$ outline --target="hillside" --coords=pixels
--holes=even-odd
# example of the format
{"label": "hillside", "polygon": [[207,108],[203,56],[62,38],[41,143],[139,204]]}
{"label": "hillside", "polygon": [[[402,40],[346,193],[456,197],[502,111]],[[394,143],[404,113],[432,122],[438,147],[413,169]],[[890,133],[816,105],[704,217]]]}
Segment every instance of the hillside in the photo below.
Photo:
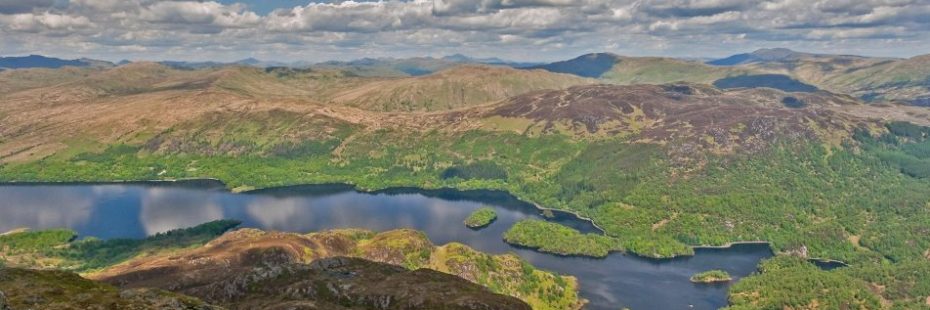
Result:
{"label": "hillside", "polygon": [[0,69],[15,69],[38,68],[48,68],[55,69],[65,67],[113,67],[112,63],[104,61],[89,59],[82,59],[68,60],[57,58],[38,55],[27,55],[29,56],[13,57],[0,57]]}
{"label": "hillside", "polygon": [[580,56],[570,60],[555,62],[548,64],[529,67],[526,69],[540,69],[552,72],[572,74],[584,77],[594,78],[598,78],[610,71],[619,59],[619,55],[608,53],[595,53]]}
{"label": "hillside", "polygon": [[[17,267],[51,267],[85,271],[85,277],[114,285],[125,291],[173,292],[197,297],[212,304],[234,309],[305,307],[316,309],[528,309],[530,304],[534,309],[574,309],[583,305],[577,294],[577,283],[574,278],[556,275],[536,269],[515,255],[487,255],[460,244],[433,245],[421,231],[397,230],[379,233],[349,229],[300,234],[243,229],[222,233],[238,223],[230,221],[217,221],[186,229],[172,231],[140,240],[73,240],[58,237],[69,232],[57,230],[13,233],[0,238],[0,257]],[[5,290],[13,301],[25,299],[30,293],[18,290]],[[2,278],[0,268],[0,290],[6,284],[31,285]],[[127,252],[119,257],[108,256],[110,252]],[[77,280],[93,284],[74,275],[68,275]],[[111,292],[118,292],[116,288],[105,288]]]}
{"label": "hillside", "polygon": [[[822,133],[840,131],[863,124],[842,115],[834,115],[833,108],[860,104],[853,99],[826,93],[786,93],[771,89],[751,89],[724,91],[701,84],[670,84],[619,86],[606,85],[578,86],[566,90],[536,92],[512,98],[490,111],[485,117],[503,117],[515,122],[521,119],[530,124],[524,132],[558,132],[571,135],[575,134],[608,137],[620,135],[636,141],[665,144],[690,142],[720,151],[740,147],[745,151],[760,147],[786,135],[817,137],[816,127]],[[753,128],[752,123],[767,128]],[[815,127],[807,122],[818,122]]]}
{"label": "hillside", "polygon": [[846,55],[833,55],[802,53],[784,49],[763,49],[747,54],[741,54],[718,60],[707,62],[713,65],[745,68],[762,72],[787,75],[807,83],[835,92],[848,94],[870,100],[898,100],[920,104],[926,98],[930,98],[930,71],[927,56],[919,56],[908,59],[876,58]]}
{"label": "hillside", "polygon": [[85,279],[75,274],[65,271],[35,270],[0,267],[0,309],[51,309],[162,309],[171,307],[195,310],[218,310],[223,309],[205,303],[195,298],[152,289],[120,290],[112,286]]}
{"label": "hillside", "polygon": [[804,53],[782,48],[764,49],[701,63],[701,62],[659,57],[626,57],[608,53],[587,54],[570,60],[531,67],[550,71],[600,79],[602,82],[626,85],[631,84],[658,84],[680,82],[711,84],[723,88],[750,87],[766,87],[789,91],[814,91],[818,88],[836,93],[847,94],[869,101],[895,100],[916,105],[925,105],[930,95],[930,68],[927,64],[928,56],[919,56],[908,59],[876,58],[848,55],[833,55]]}
{"label": "hillside", "polygon": [[[652,257],[691,255],[694,246],[727,244],[734,241],[767,240],[777,254],[841,260],[854,266],[846,277],[863,281],[880,277],[865,271],[889,264],[904,271],[923,268],[930,241],[922,223],[930,221],[925,205],[930,201],[930,175],[927,151],[930,135],[930,115],[926,108],[885,103],[866,103],[851,96],[822,91],[786,92],[770,88],[739,88],[723,90],[705,84],[679,83],[660,85],[568,85],[556,90],[534,89],[512,96],[501,90],[509,77],[549,79],[557,74],[486,67],[463,67],[416,78],[377,78],[352,76],[335,71],[241,68],[178,70],[151,64],[135,64],[97,73],[78,81],[16,92],[0,99],[0,181],[83,181],[218,178],[235,191],[306,183],[351,183],[362,189],[409,187],[503,190],[542,206],[571,211],[592,219],[606,232],[596,243],[608,249]],[[442,86],[455,81],[487,83],[490,95],[511,97],[439,111],[382,111],[368,105],[349,106],[365,97],[342,101],[324,99],[331,94],[358,87],[366,94],[422,93],[425,99],[445,96]],[[913,301],[917,296],[888,292],[881,296],[892,303]],[[290,93],[290,87],[305,90],[328,83],[339,86],[327,92]],[[529,240],[541,240],[532,229],[519,232]],[[274,96],[261,95],[269,88],[281,93]],[[380,88],[364,88],[368,83],[382,83]],[[568,81],[589,80],[569,76]]]}
{"label": "hillside", "polygon": [[421,77],[394,79],[384,79],[365,83],[338,93],[332,94],[323,100],[335,103],[375,111],[441,111],[493,102],[530,91],[545,89],[559,89],[593,82],[569,75],[548,73],[540,70],[525,71],[502,67],[480,66],[458,66]]}
{"label": "hillside", "polygon": [[55,69],[39,68],[11,70],[0,71],[0,97],[20,91],[30,89],[44,87],[71,82],[85,78],[90,75],[95,73],[98,69],[86,68],[72,68]]}

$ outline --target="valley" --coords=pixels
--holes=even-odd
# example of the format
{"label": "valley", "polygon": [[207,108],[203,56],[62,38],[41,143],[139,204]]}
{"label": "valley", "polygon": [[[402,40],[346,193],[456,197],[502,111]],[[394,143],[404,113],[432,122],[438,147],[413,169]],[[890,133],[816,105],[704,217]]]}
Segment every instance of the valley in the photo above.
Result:
{"label": "valley", "polygon": [[[827,307],[915,308],[930,292],[919,278],[928,274],[930,238],[923,223],[930,222],[930,156],[930,111],[916,104],[927,94],[921,56],[908,59],[873,59],[765,50],[715,62],[596,54],[560,63],[518,68],[480,64],[458,64],[424,71],[420,74],[363,75],[337,64],[305,68],[222,66],[191,69],[141,62],[111,67],[6,70],[0,73],[5,89],[0,95],[0,180],[7,182],[93,182],[216,179],[227,189],[241,194],[306,184],[350,184],[365,192],[402,188],[503,191],[539,207],[570,212],[592,220],[597,230],[534,218],[506,219],[501,216],[480,233],[496,234],[493,252],[513,249],[501,240],[555,254],[605,257],[608,262],[625,255],[674,260],[701,257],[701,246],[720,246],[742,241],[766,241],[774,259],[763,261],[761,272],[750,275],[756,265],[737,275],[727,303],[712,302],[701,307],[781,305],[801,307],[815,301]],[[842,292],[788,298],[779,291],[809,290],[811,275],[845,284]],[[595,298],[580,276],[581,295],[593,310],[626,302],[609,297]],[[826,271],[805,260],[814,258],[842,261],[850,266]],[[467,212],[449,224],[464,231]],[[520,256],[553,256],[519,248]],[[523,298],[537,309],[543,297]],[[789,279],[774,288],[767,277]],[[440,266],[414,264],[454,274]],[[473,281],[493,289],[501,284]],[[542,263],[544,270],[559,265]]]}

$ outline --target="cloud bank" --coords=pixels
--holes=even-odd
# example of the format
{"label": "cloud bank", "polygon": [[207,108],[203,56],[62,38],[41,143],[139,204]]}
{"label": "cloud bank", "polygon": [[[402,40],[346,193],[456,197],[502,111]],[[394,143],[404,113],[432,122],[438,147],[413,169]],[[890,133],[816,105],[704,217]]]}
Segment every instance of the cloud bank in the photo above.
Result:
{"label": "cloud bank", "polygon": [[522,60],[549,60],[576,56],[586,52],[607,51],[631,55],[659,55],[681,57],[719,56],[766,47],[786,47],[809,51],[907,57],[930,52],[930,0],[485,0],[400,0],[307,2],[293,7],[281,7],[262,15],[253,11],[247,1],[238,2],[141,0],[0,0],[0,55],[39,53],[67,57],[95,57],[113,60],[124,59],[232,60],[251,56],[265,59],[314,61],[387,56],[401,57],[463,53],[481,57],[494,56]]}

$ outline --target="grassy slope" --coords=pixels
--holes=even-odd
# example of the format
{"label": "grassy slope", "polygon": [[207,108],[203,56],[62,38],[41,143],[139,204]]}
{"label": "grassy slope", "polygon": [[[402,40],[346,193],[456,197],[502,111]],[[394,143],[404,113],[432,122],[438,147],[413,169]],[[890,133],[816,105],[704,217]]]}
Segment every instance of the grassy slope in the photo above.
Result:
{"label": "grassy slope", "polygon": [[711,66],[699,62],[657,57],[625,57],[610,55],[616,60],[615,64],[598,77],[605,82],[623,84],[657,84],[683,81],[708,84],[723,78],[751,74],[784,74],[823,89],[838,93],[843,93],[866,98],[883,100],[910,100],[930,96],[927,87],[930,80],[929,62],[930,56],[920,56],[909,59],[899,60],[847,56],[811,55],[787,60],[745,64],[734,66]]}
{"label": "grassy slope", "polygon": [[[433,245],[422,232],[410,230],[397,230],[379,233],[361,230],[343,230],[325,231],[303,235],[265,232],[249,229],[230,233],[216,238],[239,223],[234,221],[223,220],[203,224],[191,228],[176,230],[139,240],[121,239],[101,241],[92,238],[72,241],[73,231],[53,230],[14,233],[0,237],[0,261],[16,267],[65,269],[84,272],[97,279],[113,279],[125,275],[132,281],[143,281],[143,285],[129,285],[133,287],[162,287],[147,285],[159,282],[133,277],[135,271],[142,277],[168,277],[167,282],[174,283],[182,276],[191,277],[210,265],[203,262],[234,262],[254,254],[274,250],[299,250],[291,253],[293,261],[306,262],[337,256],[350,256],[404,267],[411,270],[426,268],[454,275],[489,288],[493,292],[519,298],[537,309],[575,309],[583,302],[577,294],[577,281],[573,278],[539,270],[515,255],[491,255],[479,252],[462,244],[452,243],[440,246]],[[187,257],[192,257],[192,269],[178,269],[178,274],[172,274],[169,268],[186,268]],[[152,266],[162,266],[162,272],[146,272]],[[214,245],[203,246],[212,240]]]}
{"label": "grassy slope", "polygon": [[[311,123],[308,130],[300,130],[289,114],[266,114],[267,118],[213,130],[197,119],[162,132],[165,143],[110,145],[104,151],[65,156],[53,156],[40,161],[13,163],[0,167],[0,180],[72,180],[76,181],[216,177],[239,189],[306,183],[349,182],[368,189],[405,186],[503,189],[544,206],[570,210],[594,219],[623,249],[650,256],[667,256],[690,253],[689,245],[720,245],[739,240],[769,240],[777,251],[848,261],[858,266],[906,262],[926,256],[930,243],[921,223],[927,222],[928,180],[921,170],[926,159],[919,151],[920,139],[902,136],[880,137],[885,128],[872,133],[874,143],[846,139],[846,145],[796,137],[782,140],[761,151],[723,155],[703,151],[691,162],[679,162],[670,148],[679,147],[686,141],[669,141],[664,145],[633,143],[622,135],[591,138],[567,135],[474,129],[406,131],[389,127],[361,130],[353,126],[330,126],[331,122]],[[327,135],[294,135],[296,141],[308,140],[326,147],[313,147],[284,156],[273,151],[295,133],[317,131]],[[233,147],[237,152],[209,152],[237,141],[258,141],[257,146]],[[192,147],[166,148],[195,139],[207,140]],[[449,174],[450,169],[466,172]],[[265,128],[285,128],[279,132]]]}
{"label": "grassy slope", "polygon": [[7,309],[2,306],[8,306],[12,309],[142,309],[179,308],[195,310],[220,309],[206,304],[195,298],[179,295],[158,290],[144,290],[121,291],[109,285],[95,282],[66,271],[32,270],[0,267],[0,291],[6,298],[4,305],[4,300],[0,299],[0,308]]}
{"label": "grassy slope", "polygon": [[547,89],[562,89],[570,86],[593,83],[595,81],[580,78],[572,75],[552,73],[540,70],[519,70],[510,68],[472,65],[454,67],[425,76],[389,79],[372,79],[350,88],[341,87],[341,91],[319,98],[323,101],[375,111],[441,111],[489,103],[531,91]]}
{"label": "grassy slope", "polygon": [[620,58],[611,70],[600,77],[612,83],[627,84],[660,84],[680,81],[697,83],[710,84],[719,79],[730,76],[748,74],[751,70],[729,67],[715,67],[696,62],[667,58],[641,57]]}

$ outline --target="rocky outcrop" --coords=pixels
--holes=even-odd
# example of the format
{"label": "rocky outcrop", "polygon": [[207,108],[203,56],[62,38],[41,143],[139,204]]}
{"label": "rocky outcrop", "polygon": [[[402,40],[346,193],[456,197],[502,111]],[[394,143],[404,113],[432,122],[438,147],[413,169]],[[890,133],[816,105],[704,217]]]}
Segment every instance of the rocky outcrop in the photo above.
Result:
{"label": "rocky outcrop", "polygon": [[10,309],[7,303],[5,294],[1,291],[0,292],[0,310],[10,310]]}
{"label": "rocky outcrop", "polygon": [[249,272],[233,274],[203,286],[179,288],[182,292],[224,305],[231,309],[290,309],[296,307],[306,309],[461,309],[531,309],[528,305],[515,298],[496,294],[458,277],[427,269],[409,270],[401,267],[354,258],[336,257],[317,260],[309,264],[290,263],[254,269]]}
{"label": "rocky outcrop", "polygon": [[[550,309],[579,308],[582,302],[577,295],[577,283],[574,278],[556,275],[532,268],[515,255],[487,255],[460,244],[434,246],[423,232],[405,229],[376,233],[362,230],[336,230],[305,234],[270,232],[253,229],[242,229],[229,232],[201,247],[136,259],[104,270],[90,277],[127,289],[140,288],[159,288],[199,298],[211,303],[234,309],[271,309],[295,307],[305,309],[418,309],[529,309]],[[484,287],[495,287],[494,292]]]}
{"label": "rocky outcrop", "polygon": [[46,310],[67,309],[97,309],[101,310],[118,309],[173,309],[196,310],[219,310],[224,309],[203,302],[199,299],[155,289],[137,289],[121,291],[112,286],[83,278],[74,273],[63,271],[36,270],[13,268],[3,268],[0,273],[0,310],[23,309],[42,309]]}

